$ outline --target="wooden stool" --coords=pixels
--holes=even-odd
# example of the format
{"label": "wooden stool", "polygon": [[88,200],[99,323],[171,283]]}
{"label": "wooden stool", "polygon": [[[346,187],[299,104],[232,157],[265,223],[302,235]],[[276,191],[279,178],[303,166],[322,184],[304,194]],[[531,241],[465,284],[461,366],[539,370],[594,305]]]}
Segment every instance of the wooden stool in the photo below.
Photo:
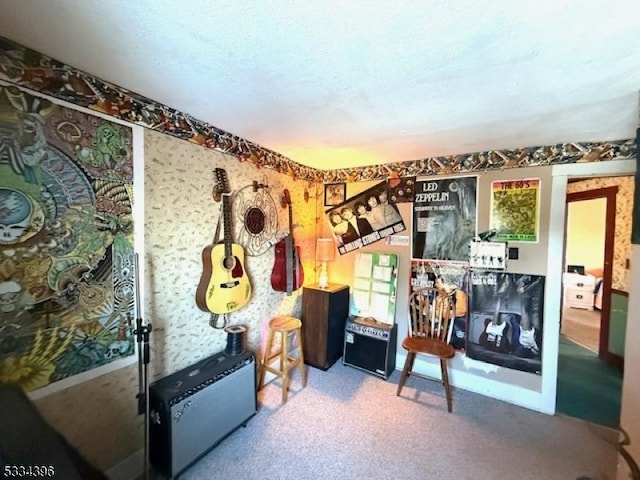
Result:
{"label": "wooden stool", "polygon": [[[305,387],[307,378],[304,363],[301,327],[301,322],[298,318],[287,316],[279,316],[270,320],[268,327],[268,335],[265,350],[263,354],[259,384],[259,390],[264,386],[264,380],[266,371],[273,373],[282,379],[282,402],[286,403],[290,380],[289,371],[295,367],[299,367],[301,376],[302,386]],[[295,358],[289,354],[288,348],[288,337],[292,331],[294,334],[294,338],[297,342],[298,348],[298,354]],[[276,333],[280,333],[280,349],[272,353],[274,338]],[[279,359],[279,368],[272,367],[270,364],[277,356]]]}

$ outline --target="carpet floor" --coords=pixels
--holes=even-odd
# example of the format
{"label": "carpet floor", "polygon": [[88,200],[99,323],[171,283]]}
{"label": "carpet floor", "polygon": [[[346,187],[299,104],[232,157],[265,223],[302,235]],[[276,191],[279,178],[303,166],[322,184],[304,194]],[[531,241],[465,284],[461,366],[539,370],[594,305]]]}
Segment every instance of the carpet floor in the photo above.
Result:
{"label": "carpet floor", "polygon": [[606,364],[598,358],[596,353],[560,335],[556,408],[557,412],[605,426],[615,428],[619,425],[620,418],[622,383],[623,376],[621,371]]}
{"label": "carpet floor", "polygon": [[288,402],[281,404],[281,380],[273,380],[259,392],[259,411],[244,428],[239,428],[182,474],[183,480],[228,479],[258,480],[373,479],[496,479],[567,480],[579,478],[615,478],[617,455],[613,444],[618,437],[615,431],[571,418],[547,415],[453,387],[453,413],[447,413],[444,391],[440,383],[409,377],[400,397],[395,395],[400,372],[396,371],[387,381],[338,362],[326,372],[309,367],[307,388],[301,388],[297,372],[293,379]]}

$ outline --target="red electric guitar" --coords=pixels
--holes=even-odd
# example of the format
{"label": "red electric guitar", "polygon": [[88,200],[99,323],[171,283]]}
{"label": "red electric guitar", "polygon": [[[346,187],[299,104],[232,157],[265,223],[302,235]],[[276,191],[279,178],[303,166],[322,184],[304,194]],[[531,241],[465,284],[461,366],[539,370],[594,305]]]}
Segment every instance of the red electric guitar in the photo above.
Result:
{"label": "red electric guitar", "polygon": [[291,201],[288,189],[284,189],[283,196],[289,210],[289,234],[285,237],[277,242],[275,246],[275,261],[271,276],[271,285],[274,290],[286,292],[289,295],[294,291],[300,288],[304,281],[304,274],[302,265],[300,261],[300,254],[299,247],[294,245]]}

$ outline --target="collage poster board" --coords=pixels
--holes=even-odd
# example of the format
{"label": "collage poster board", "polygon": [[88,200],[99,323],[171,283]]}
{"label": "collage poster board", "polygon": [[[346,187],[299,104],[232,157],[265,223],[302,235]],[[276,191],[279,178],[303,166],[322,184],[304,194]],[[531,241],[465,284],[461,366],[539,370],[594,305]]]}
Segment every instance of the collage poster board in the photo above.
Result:
{"label": "collage poster board", "polygon": [[468,262],[469,258],[469,244],[476,234],[477,198],[477,176],[441,179],[421,180],[416,183],[413,211],[412,250],[412,259],[431,259]]}
{"label": "collage poster board", "polygon": [[396,253],[372,252],[359,252],[355,255],[354,264],[354,277],[350,304],[349,315],[355,317],[372,318],[381,323],[393,325],[395,321],[395,315],[397,280],[397,266],[398,258]]}
{"label": "collage poster board", "polygon": [[538,242],[539,236],[540,186],[540,178],[499,181],[493,181],[491,189],[490,228],[497,230],[494,240],[499,241]]}
{"label": "collage poster board", "polygon": [[544,286],[545,276],[509,273],[500,271],[478,270],[470,270],[470,311],[466,353],[469,358],[526,372],[541,374]]}

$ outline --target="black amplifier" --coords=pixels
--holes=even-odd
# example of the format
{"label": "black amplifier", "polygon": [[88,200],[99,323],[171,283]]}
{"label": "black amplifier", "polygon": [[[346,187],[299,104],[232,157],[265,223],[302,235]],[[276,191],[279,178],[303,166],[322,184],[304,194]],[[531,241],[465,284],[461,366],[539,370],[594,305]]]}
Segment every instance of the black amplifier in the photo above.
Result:
{"label": "black amplifier", "polygon": [[349,317],[346,323],[343,360],[343,364],[358,368],[387,380],[395,368],[396,362],[397,324],[390,325],[359,317]]}
{"label": "black amplifier", "polygon": [[239,427],[244,425],[257,411],[256,374],[256,361],[253,352],[245,350],[234,356],[223,351],[149,385],[149,460],[156,473],[169,478],[174,478]]}

